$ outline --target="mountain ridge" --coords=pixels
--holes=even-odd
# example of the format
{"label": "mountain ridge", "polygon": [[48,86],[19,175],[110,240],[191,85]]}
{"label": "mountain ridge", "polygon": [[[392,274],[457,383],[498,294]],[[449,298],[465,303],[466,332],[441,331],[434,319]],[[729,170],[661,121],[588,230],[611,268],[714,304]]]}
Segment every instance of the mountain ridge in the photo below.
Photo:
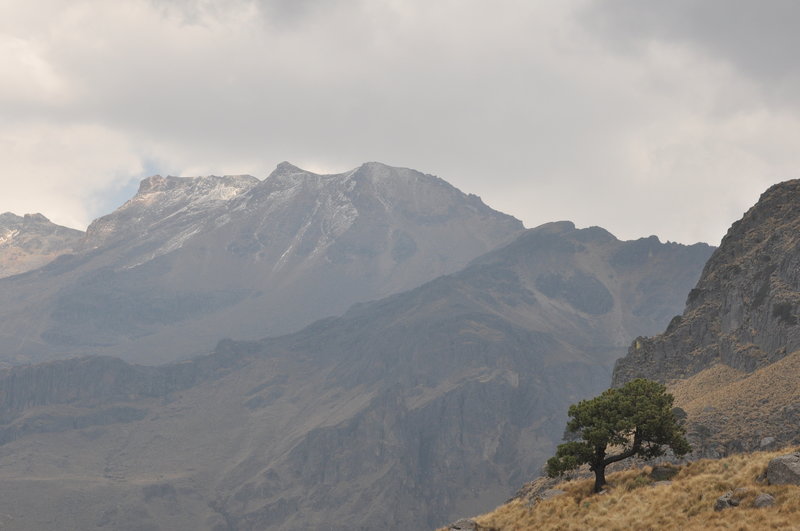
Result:
{"label": "mountain ridge", "polygon": [[408,169],[369,162],[343,174],[319,175],[283,163],[263,182],[249,176],[186,178],[153,176],[143,181],[137,194],[114,212],[93,222],[78,251],[22,278],[3,281],[0,296],[0,348],[7,364],[91,354],[113,355],[144,363],[160,363],[199,355],[222,336],[250,339],[296,331],[316,319],[341,313],[354,302],[375,299],[416,286],[439,275],[457,271],[471,259],[510,240],[524,228],[519,220],[494,210],[438,178]]}
{"label": "mountain ridge", "polygon": [[735,222],[707,263],[697,284],[689,293],[684,313],[674,318],[664,332],[653,337],[638,337],[614,368],[613,385],[619,385],[635,377],[644,377],[668,383],[678,399],[676,403],[689,413],[690,436],[705,455],[714,456],[800,441],[796,427],[800,419],[800,390],[797,386],[800,332],[797,318],[800,302],[800,180],[791,180],[770,187],[739,221]]}

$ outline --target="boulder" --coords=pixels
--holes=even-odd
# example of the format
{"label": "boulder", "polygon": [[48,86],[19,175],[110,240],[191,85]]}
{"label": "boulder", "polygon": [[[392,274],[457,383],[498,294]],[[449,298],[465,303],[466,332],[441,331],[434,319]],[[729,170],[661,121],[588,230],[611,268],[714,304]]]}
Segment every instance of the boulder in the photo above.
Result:
{"label": "boulder", "polygon": [[774,458],[769,462],[766,473],[768,484],[773,485],[787,484],[796,485],[800,485],[800,451],[794,453],[785,455]]}
{"label": "boulder", "polygon": [[765,493],[761,493],[754,499],[753,506],[756,508],[761,508],[773,506],[775,503],[775,498],[769,494]]}
{"label": "boulder", "polygon": [[717,499],[714,506],[714,511],[721,511],[733,507],[737,507],[739,504],[739,500],[735,497],[733,492],[729,491]]}
{"label": "boulder", "polygon": [[678,467],[667,465],[655,465],[652,469],[650,476],[655,482],[671,480],[680,470]]}
{"label": "boulder", "polygon": [[775,446],[776,438],[775,440],[775,437],[768,436],[770,437],[765,437],[761,439],[759,444],[759,448],[763,450]]}

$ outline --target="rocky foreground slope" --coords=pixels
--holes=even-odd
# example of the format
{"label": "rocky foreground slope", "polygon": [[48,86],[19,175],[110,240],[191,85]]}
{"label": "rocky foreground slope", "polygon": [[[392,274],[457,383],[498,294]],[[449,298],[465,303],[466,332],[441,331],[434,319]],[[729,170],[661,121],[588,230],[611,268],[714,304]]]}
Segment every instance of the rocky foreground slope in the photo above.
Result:
{"label": "rocky foreground slope", "polygon": [[670,383],[680,405],[689,411],[695,444],[713,453],[756,448],[762,445],[800,442],[800,338],[800,179],[778,184],[768,189],[742,219],[734,224],[709,260],[697,285],[691,290],[684,313],[674,319],[662,335],[636,339],[625,357],[619,360],[614,371],[614,386],[639,376]]}
{"label": "rocky foreground slope", "polygon": [[534,484],[506,504],[487,514],[471,519],[464,519],[439,531],[569,530],[602,529],[653,529],[682,531],[686,530],[731,529],[746,531],[759,531],[767,529],[795,529],[800,518],[800,453],[783,451],[739,455],[718,460],[703,460],[679,466],[646,467],[610,474],[608,487],[602,494],[592,494],[592,479]]}
{"label": "rocky foreground slope", "polygon": [[495,506],[537,471],[562,433],[567,406],[606,387],[613,361],[640,330],[660,330],[677,310],[712,249],[705,245],[662,244],[655,237],[623,243],[601,228],[579,230],[567,221],[528,230],[508,245],[478,258],[464,270],[434,280],[418,288],[369,303],[356,305],[341,317],[323,320],[292,335],[251,342],[222,341],[213,355],[162,367],[135,367],[111,358],[76,359],[5,370],[0,377],[0,514],[13,517],[14,529],[150,529],[279,530],[424,529]]}
{"label": "rocky foreground slope", "polygon": [[163,363],[204,353],[222,337],[253,339],[295,331],[317,319],[342,313],[353,303],[375,299],[415,287],[438,276],[457,271],[474,258],[511,240],[524,229],[517,219],[490,209],[476,196],[464,194],[441,179],[412,170],[370,163],[340,175],[318,175],[282,162],[264,182],[248,176],[182,178],[153,176],[143,181],[136,196],[114,212],[91,223],[77,251],[28,274],[0,280],[0,362],[12,364],[90,354],[113,355],[141,363]]}
{"label": "rocky foreground slope", "polygon": [[84,236],[83,232],[54,224],[41,214],[27,214],[20,216],[7,212],[0,215],[0,278],[11,276],[41,267],[62,254],[72,252]]}

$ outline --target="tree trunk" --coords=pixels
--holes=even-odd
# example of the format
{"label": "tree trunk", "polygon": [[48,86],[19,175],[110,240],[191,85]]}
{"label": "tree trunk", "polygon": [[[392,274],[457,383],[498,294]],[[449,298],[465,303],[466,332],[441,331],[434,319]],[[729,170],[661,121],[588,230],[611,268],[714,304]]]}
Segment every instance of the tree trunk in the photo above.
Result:
{"label": "tree trunk", "polygon": [[595,474],[595,479],[594,492],[597,493],[601,491],[603,486],[606,484],[605,473],[605,468],[607,465],[605,457],[606,457],[606,449],[605,445],[599,445],[595,447],[594,462],[590,468]]}
{"label": "tree trunk", "polygon": [[594,468],[595,477],[594,492],[597,493],[601,491],[603,487],[606,483],[605,474],[605,465],[600,465]]}

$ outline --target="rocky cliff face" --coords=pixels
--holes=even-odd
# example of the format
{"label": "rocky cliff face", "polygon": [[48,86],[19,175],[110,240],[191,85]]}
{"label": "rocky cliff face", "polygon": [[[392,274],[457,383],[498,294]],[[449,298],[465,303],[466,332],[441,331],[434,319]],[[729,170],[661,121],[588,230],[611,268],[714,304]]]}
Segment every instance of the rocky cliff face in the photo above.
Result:
{"label": "rocky cliff face", "polygon": [[464,194],[440,179],[407,169],[369,163],[340,175],[316,175],[283,162],[263,183],[249,176],[184,178],[155,176],[144,180],[137,195],[116,211],[91,224],[77,254],[53,262],[32,276],[5,280],[0,287],[0,351],[6,364],[90,354],[115,355],[137,362],[158,363],[201,354],[222,337],[256,338],[293,331],[319,318],[342,313],[354,302],[371,300],[414,287],[439,275],[456,271],[478,255],[506,243],[523,230],[520,221],[490,209],[476,197]]}
{"label": "rocky cliff face", "polygon": [[798,323],[798,309],[800,302],[800,179],[775,185],[764,193],[758,203],[731,227],[720,246],[710,258],[696,287],[690,291],[683,314],[673,320],[664,334],[651,338],[638,338],[624,358],[620,360],[615,371],[614,385],[618,385],[638,376],[646,376],[664,381],[691,376],[717,363],[748,373],[774,362],[800,348],[800,327]]}
{"label": "rocky cliff face", "polygon": [[774,185],[764,193],[756,205],[731,227],[720,246],[710,258],[697,285],[689,293],[684,314],[673,319],[663,334],[653,337],[636,339],[625,357],[619,360],[614,371],[613,384],[619,385],[633,378],[644,377],[672,383],[681,406],[687,409],[694,424],[696,445],[723,447],[719,452],[756,448],[764,441],[775,444],[797,440],[796,422],[792,421],[800,407],[796,353],[800,348],[800,326],[798,322],[800,303],[800,179]]}
{"label": "rocky cliff face", "polygon": [[[79,510],[66,511],[74,528],[122,528],[132,513],[153,529],[282,530],[309,529],[430,529],[457,516],[494,507],[537,471],[561,437],[568,405],[606,387],[612,362],[639,331],[661,329],[682,304],[673,298],[672,281],[685,291],[693,285],[712,248],[659,243],[655,237],[624,243],[600,228],[579,230],[566,221],[526,231],[508,245],[478,258],[460,272],[441,277],[415,289],[353,307],[341,317],[322,320],[294,334],[253,342],[224,341],[212,356],[165,367],[137,367],[106,359],[75,360],[7,370],[0,378],[0,405],[6,444],[1,447],[0,513],[8,512],[17,499],[12,494],[26,489],[43,500],[80,499]],[[27,519],[56,509],[40,506],[23,513]]]}
{"label": "rocky cliff face", "polygon": [[41,267],[62,254],[72,252],[84,235],[83,232],[54,224],[41,214],[27,214],[21,217],[8,212],[0,215],[0,278],[11,276]]}

